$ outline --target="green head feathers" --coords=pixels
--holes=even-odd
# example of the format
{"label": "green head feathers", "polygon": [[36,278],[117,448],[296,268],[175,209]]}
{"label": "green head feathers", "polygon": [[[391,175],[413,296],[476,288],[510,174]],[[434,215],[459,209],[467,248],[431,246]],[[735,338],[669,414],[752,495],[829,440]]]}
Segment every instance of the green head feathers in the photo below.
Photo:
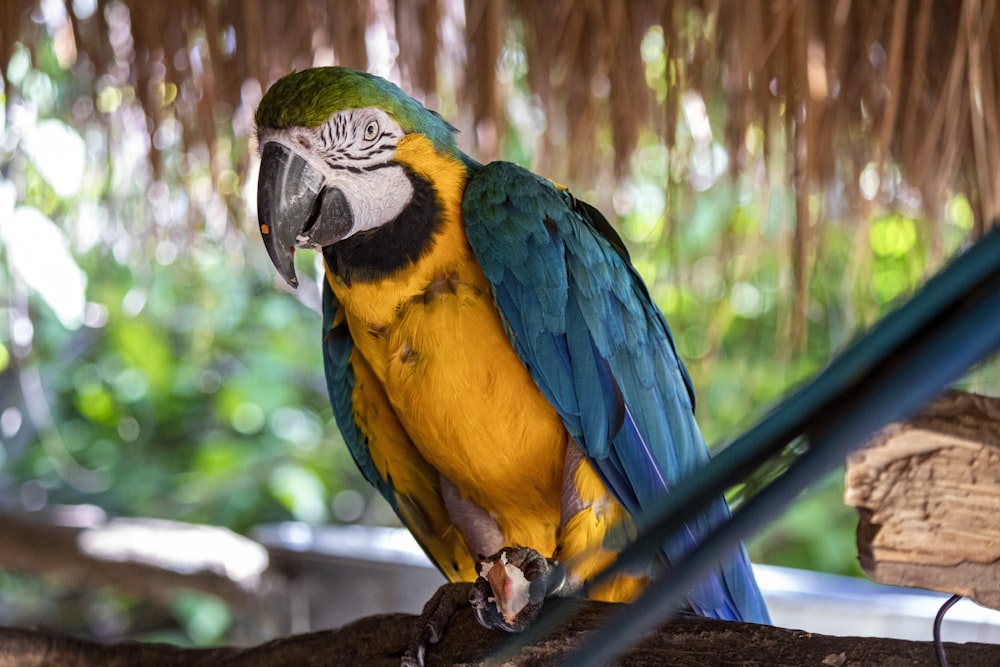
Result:
{"label": "green head feathers", "polygon": [[389,81],[363,72],[341,67],[320,67],[292,73],[278,80],[265,94],[257,110],[255,118],[257,126],[279,129],[294,126],[316,127],[325,122],[336,112],[353,108],[378,107],[391,115],[406,133],[414,132],[425,135],[441,148],[455,148],[454,128],[433,111],[427,109]]}

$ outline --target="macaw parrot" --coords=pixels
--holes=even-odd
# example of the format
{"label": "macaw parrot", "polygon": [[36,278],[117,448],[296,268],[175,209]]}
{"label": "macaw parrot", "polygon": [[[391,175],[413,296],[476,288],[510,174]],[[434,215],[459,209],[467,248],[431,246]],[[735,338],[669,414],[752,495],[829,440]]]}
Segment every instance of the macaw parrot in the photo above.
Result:
{"label": "macaw parrot", "polygon": [[[512,631],[527,627],[545,596],[574,594],[592,576],[607,566],[642,526],[644,510],[709,459],[694,413],[694,392],[667,325],[633,266],[621,238],[598,210],[574,197],[568,190],[507,161],[480,164],[459,150],[452,125],[383,78],[337,66],[290,73],[267,90],[255,114],[259,152],[258,219],[264,243],[277,272],[293,287],[298,286],[292,257],[296,248],[314,248],[324,256],[323,347],[327,384],[336,421],[361,472],[383,495],[449,582],[477,582],[480,622]],[[686,605],[699,616],[767,623],[769,617],[742,546],[687,592]],[[721,495],[643,570],[630,570],[588,593],[607,601],[632,601],[650,581],[697,547],[701,538],[730,515]]]}

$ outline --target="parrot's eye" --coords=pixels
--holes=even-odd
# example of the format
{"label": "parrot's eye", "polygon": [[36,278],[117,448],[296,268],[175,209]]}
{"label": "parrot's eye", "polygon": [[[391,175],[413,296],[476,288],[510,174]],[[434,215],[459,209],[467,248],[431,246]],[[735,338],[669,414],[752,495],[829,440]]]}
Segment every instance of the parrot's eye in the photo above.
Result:
{"label": "parrot's eye", "polygon": [[379,127],[377,121],[372,120],[365,126],[364,133],[364,139],[367,141],[371,141],[375,139],[378,135]]}

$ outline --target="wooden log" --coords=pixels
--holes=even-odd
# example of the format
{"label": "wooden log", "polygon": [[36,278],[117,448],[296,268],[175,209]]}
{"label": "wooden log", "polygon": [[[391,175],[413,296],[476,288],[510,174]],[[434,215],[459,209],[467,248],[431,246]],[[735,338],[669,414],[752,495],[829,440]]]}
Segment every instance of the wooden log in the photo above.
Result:
{"label": "wooden log", "polygon": [[[269,667],[323,665],[398,666],[415,628],[416,615],[390,614],[363,618],[339,629],[287,637],[249,648],[224,647],[207,649],[192,649],[160,644],[125,643],[106,645],[52,633],[0,628],[0,667],[114,667],[130,665],[155,665],[162,667],[225,665],[232,667]],[[834,637],[769,626],[687,617],[670,621],[657,630],[644,635],[638,645],[616,664],[627,665],[670,665],[680,667],[700,665],[728,665],[790,667],[806,665],[849,667],[865,665],[937,665],[932,642],[880,638]],[[465,607],[453,616],[438,643],[430,648],[425,658],[427,667],[480,663],[510,635],[484,629],[475,621],[470,607]],[[505,665],[550,665],[568,659],[571,651],[590,633],[598,629],[617,604],[581,601],[581,614],[558,632],[525,649]],[[944,643],[951,664],[973,667],[994,667],[1000,663],[1000,646],[977,643]]]}
{"label": "wooden log", "polygon": [[951,391],[943,395],[908,422],[889,425],[848,458],[845,479],[845,502],[858,508],[860,518],[857,534],[859,560],[864,572],[879,582],[961,594],[993,609],[1000,609],[1000,398]]}

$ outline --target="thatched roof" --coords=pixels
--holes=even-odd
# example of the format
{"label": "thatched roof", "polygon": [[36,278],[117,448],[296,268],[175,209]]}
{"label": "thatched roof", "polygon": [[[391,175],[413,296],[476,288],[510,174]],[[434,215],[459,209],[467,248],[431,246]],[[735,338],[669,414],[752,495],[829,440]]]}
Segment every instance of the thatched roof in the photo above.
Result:
{"label": "thatched roof", "polygon": [[[36,51],[52,32],[55,55],[97,94],[107,85],[131,89],[149,119],[151,134],[170,115],[182,122],[185,144],[203,142],[217,151],[216,138],[259,99],[260,89],[290,70],[330,62],[361,68],[384,69],[415,95],[443,108],[464,131],[466,146],[484,160],[496,155],[497,139],[510,123],[506,102],[517,88],[510,78],[523,71],[532,100],[543,113],[546,131],[538,138],[538,161],[555,177],[589,178],[612,162],[617,176],[628,172],[630,154],[643,132],[650,131],[668,146],[673,145],[687,102],[702,100],[714,118],[724,118],[724,137],[734,170],[746,170],[769,151],[788,151],[783,173],[798,190],[800,243],[808,244],[806,194],[822,192],[838,178],[863,219],[866,199],[857,188],[861,171],[893,162],[932,218],[939,216],[944,194],[952,189],[965,192],[973,204],[978,232],[1000,211],[1000,53],[1000,10],[992,0],[816,0],[678,1],[524,0],[305,0],[294,4],[257,0],[175,0],[169,3],[140,0],[49,1],[5,0],[0,11],[0,62],[5,72],[17,41]],[[237,139],[252,132],[237,120]],[[883,187],[880,196],[890,201],[898,193]],[[65,21],[50,15],[64,4]],[[614,152],[594,149],[609,143]]]}

